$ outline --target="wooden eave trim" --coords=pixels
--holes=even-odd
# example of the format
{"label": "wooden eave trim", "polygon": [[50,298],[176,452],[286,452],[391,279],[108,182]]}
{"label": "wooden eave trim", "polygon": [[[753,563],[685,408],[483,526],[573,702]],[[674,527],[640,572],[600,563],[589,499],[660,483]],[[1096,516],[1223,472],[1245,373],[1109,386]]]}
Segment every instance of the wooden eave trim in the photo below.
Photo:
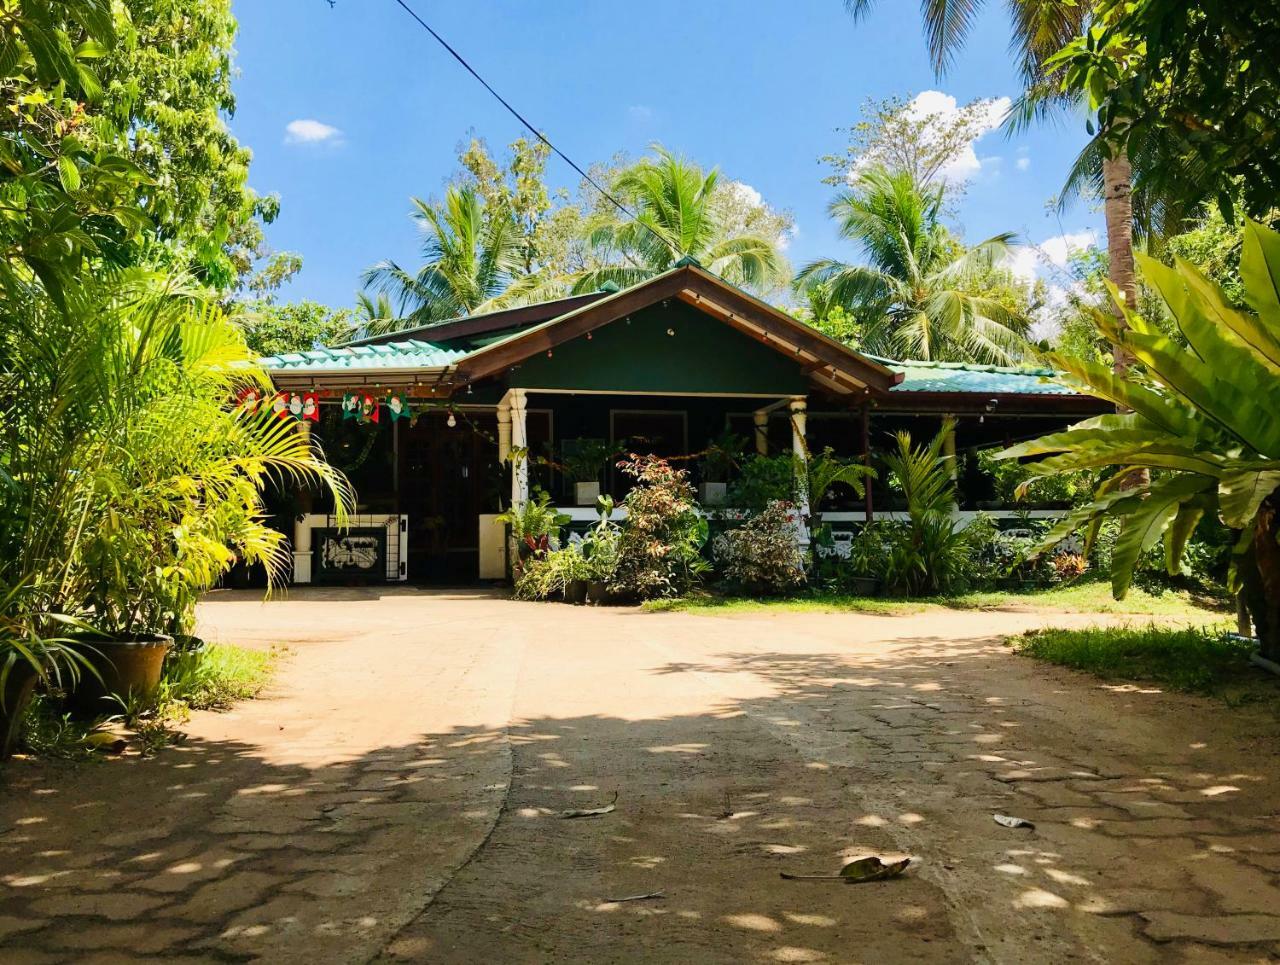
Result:
{"label": "wooden eave trim", "polygon": [[541,352],[553,349],[557,346],[677,294],[683,287],[688,267],[683,267],[638,286],[623,291],[530,330],[473,353],[457,365],[461,381],[473,381],[494,374]]}

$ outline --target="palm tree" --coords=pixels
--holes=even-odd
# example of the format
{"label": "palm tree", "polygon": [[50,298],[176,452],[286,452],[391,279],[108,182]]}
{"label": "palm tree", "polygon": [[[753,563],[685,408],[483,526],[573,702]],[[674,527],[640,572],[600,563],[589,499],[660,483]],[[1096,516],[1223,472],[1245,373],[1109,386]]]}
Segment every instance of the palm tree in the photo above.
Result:
{"label": "palm tree", "polygon": [[352,324],[352,338],[361,338],[374,336],[397,330],[402,324],[393,306],[390,298],[385,292],[381,292],[375,297],[366,291],[356,292],[356,304],[354,310],[354,320]]}
{"label": "palm tree", "polygon": [[[1046,108],[1065,99],[1054,83],[1047,61],[1083,31],[1090,20],[1091,4],[1077,0],[1010,0],[1009,7],[1013,22],[1012,41],[1027,91],[1015,116],[1024,121],[1044,112]],[[1092,181],[1102,198],[1106,228],[1110,280],[1123,295],[1128,306],[1136,305],[1136,278],[1134,260],[1133,168],[1127,149],[1100,150],[1106,135],[1101,131],[1075,164],[1068,182],[1069,187]],[[926,37],[936,73],[942,74],[965,41],[974,19],[987,0],[925,0],[922,7]],[[846,9],[856,18],[868,12],[875,0],[845,0]],[[1122,347],[1116,347],[1116,371],[1126,368],[1129,361]],[[1117,315],[1118,322],[1124,323],[1123,315]]]}
{"label": "palm tree", "polygon": [[588,241],[602,265],[579,274],[574,285],[574,293],[596,290],[606,281],[625,287],[672,268],[681,257],[689,256],[711,271],[736,284],[762,291],[784,283],[789,272],[775,240],[750,234],[727,236],[714,202],[720,174],[715,167],[705,173],[698,165],[655,145],[655,157],[644,159],[620,171],[612,183],[611,192],[636,213],[635,219],[625,219],[614,213],[598,215],[589,226]]}
{"label": "palm tree", "polygon": [[1028,321],[985,293],[980,279],[1006,256],[1014,236],[1005,232],[970,248],[962,247],[940,221],[944,192],[941,186],[920,188],[907,172],[891,173],[879,167],[863,173],[854,189],[839,195],[829,209],[840,222],[840,235],[858,244],[869,263],[857,266],[825,258],[805,266],[796,278],[795,287],[818,295],[828,304],[838,304],[861,319],[865,330],[860,347],[873,353],[930,360],[1008,363],[1020,356]]}
{"label": "palm tree", "polygon": [[424,264],[414,273],[388,259],[367,270],[362,278],[366,287],[389,297],[397,307],[404,327],[413,327],[494,309],[509,301],[509,290],[521,266],[521,242],[513,218],[505,211],[487,211],[478,194],[470,187],[449,187],[442,203],[434,204],[413,197],[414,217],[425,234],[421,247]]}

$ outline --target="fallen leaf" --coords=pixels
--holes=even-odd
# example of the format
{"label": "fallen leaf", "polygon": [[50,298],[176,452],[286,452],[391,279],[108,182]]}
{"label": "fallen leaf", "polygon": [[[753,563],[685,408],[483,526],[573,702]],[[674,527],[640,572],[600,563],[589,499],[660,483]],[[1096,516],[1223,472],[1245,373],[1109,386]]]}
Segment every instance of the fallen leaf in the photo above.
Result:
{"label": "fallen leaf", "polygon": [[121,754],[127,746],[127,740],[119,735],[108,731],[98,731],[86,735],[83,740],[92,749],[114,754]]}
{"label": "fallen leaf", "polygon": [[995,822],[1004,827],[1014,829],[1022,828],[1034,830],[1035,823],[1019,817],[1000,814],[993,814]]}
{"label": "fallen leaf", "polygon": [[573,809],[560,812],[559,817],[565,819],[598,816],[606,814],[616,810],[616,802],[618,798],[618,792],[615,791],[612,801],[607,805],[599,807],[586,809]]}
{"label": "fallen leaf", "polygon": [[885,862],[877,856],[868,856],[851,862],[843,867],[838,875],[800,875],[781,873],[782,878],[788,880],[824,880],[841,881],[852,884],[883,880],[900,876],[910,866],[912,858],[908,857],[897,861]]}

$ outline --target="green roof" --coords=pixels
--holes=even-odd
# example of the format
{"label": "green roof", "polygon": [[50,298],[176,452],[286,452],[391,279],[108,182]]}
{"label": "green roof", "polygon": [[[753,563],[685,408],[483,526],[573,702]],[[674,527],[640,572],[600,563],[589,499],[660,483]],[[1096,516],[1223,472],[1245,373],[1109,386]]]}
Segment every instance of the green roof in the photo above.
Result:
{"label": "green roof", "polygon": [[324,373],[394,369],[441,368],[454,364],[467,355],[466,351],[447,348],[436,344],[415,339],[405,341],[340,348],[324,348],[265,357],[259,361],[267,370],[285,373]]}
{"label": "green roof", "polygon": [[904,376],[901,382],[891,388],[892,392],[923,392],[992,394],[1073,395],[1078,393],[1056,381],[1057,373],[1050,369],[978,365],[962,363],[880,359],[885,365]]}

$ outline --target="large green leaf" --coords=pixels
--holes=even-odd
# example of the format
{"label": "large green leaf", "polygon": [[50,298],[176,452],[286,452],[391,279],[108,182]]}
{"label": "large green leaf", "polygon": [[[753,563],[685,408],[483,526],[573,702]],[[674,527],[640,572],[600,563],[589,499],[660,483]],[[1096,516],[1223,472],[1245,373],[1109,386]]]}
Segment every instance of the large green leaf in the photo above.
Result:
{"label": "large green leaf", "polygon": [[1181,560],[1190,537],[1200,520],[1205,515],[1211,498],[1199,496],[1192,498],[1181,504],[1164,537],[1166,570],[1170,576],[1177,576],[1181,571]]}
{"label": "large green leaf", "polygon": [[1139,557],[1159,539],[1178,514],[1181,504],[1190,497],[1202,492],[1214,483],[1211,479],[1189,475],[1174,477],[1149,489],[1145,498],[1129,507],[1123,518],[1122,527],[1112,554],[1112,591],[1116,599],[1123,599],[1131,584],[1134,570]]}
{"label": "large green leaf", "polygon": [[1233,528],[1239,529],[1250,528],[1262,502],[1280,486],[1280,470],[1240,470],[1224,475],[1219,482],[1219,501],[1224,521]]}
{"label": "large green leaf", "polygon": [[1249,220],[1245,225],[1240,267],[1240,272],[1245,289],[1245,298],[1258,314],[1254,319],[1242,314],[1238,322],[1244,330],[1238,330],[1238,334],[1274,363],[1280,364],[1280,236]]}

